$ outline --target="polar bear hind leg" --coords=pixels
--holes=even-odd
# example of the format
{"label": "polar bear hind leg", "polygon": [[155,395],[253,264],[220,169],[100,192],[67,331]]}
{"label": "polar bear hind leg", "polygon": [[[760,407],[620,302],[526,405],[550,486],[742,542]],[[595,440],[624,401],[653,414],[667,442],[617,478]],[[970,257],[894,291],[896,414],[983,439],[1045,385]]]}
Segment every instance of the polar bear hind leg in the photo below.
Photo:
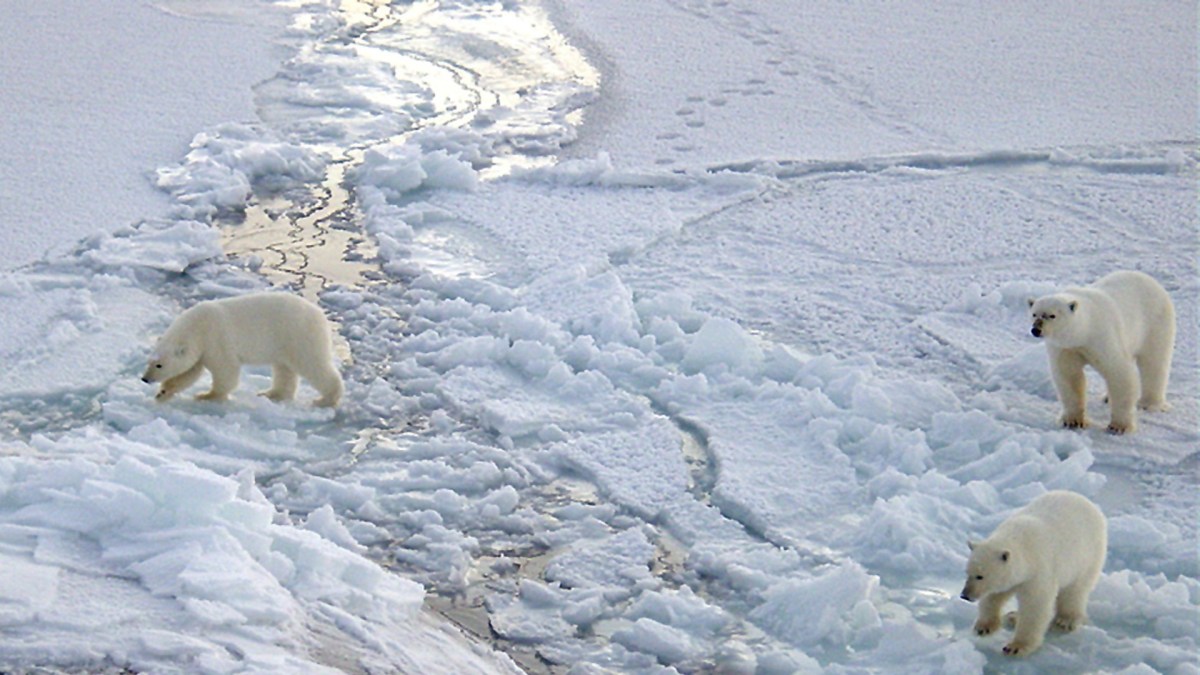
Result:
{"label": "polar bear hind leg", "polygon": [[282,401],[294,399],[298,387],[299,377],[296,371],[283,364],[274,364],[272,370],[273,374],[272,385],[270,389],[263,391],[259,394],[273,401]]}
{"label": "polar bear hind leg", "polygon": [[336,407],[340,401],[344,390],[343,380],[334,366],[329,362],[320,360],[305,364],[304,369],[300,373],[318,392],[321,396],[314,404],[319,407]]}
{"label": "polar bear hind leg", "polygon": [[1056,600],[1056,610],[1053,624],[1059,631],[1070,632],[1087,621],[1086,604],[1091,589],[1085,581],[1081,580],[1060,590]]}
{"label": "polar bear hind leg", "polygon": [[[1111,359],[1096,364],[1106,383],[1111,414],[1110,422],[1107,430],[1111,433],[1119,435],[1136,431],[1136,411],[1141,389],[1140,376],[1134,363],[1130,361]],[[1101,363],[1105,364],[1103,368],[1099,368]]]}
{"label": "polar bear hind leg", "polygon": [[[1056,614],[1053,624],[1060,630],[1068,632],[1087,622],[1087,603],[1090,595],[1101,575],[1105,557],[1105,549],[1107,545],[1106,533],[1096,545],[1098,551],[1091,556],[1091,563],[1083,574],[1071,584],[1060,589],[1056,602]],[[1107,524],[1101,523],[1100,527],[1106,531]]]}
{"label": "polar bear hind leg", "polygon": [[1175,326],[1173,321],[1165,325],[1163,330],[1154,332],[1149,338],[1137,360],[1141,383],[1141,397],[1137,406],[1145,410],[1161,412],[1169,410],[1170,406],[1166,400],[1166,389],[1173,353],[1175,333]]}

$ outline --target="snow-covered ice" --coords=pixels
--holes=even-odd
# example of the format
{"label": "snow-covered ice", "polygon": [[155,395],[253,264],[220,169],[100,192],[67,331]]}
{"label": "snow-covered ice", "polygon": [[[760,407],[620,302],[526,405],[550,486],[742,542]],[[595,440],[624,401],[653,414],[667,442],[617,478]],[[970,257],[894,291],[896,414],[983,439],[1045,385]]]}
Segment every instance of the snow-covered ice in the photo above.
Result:
{"label": "snow-covered ice", "polygon": [[6,270],[69,251],[83,237],[158,215],[169,203],[146,177],[162,164],[174,163],[200,129],[228,122],[247,122],[256,118],[252,85],[274,73],[284,52],[271,38],[282,30],[287,15],[262,2],[235,12],[212,14],[203,8],[221,4],[216,0],[200,2],[116,0],[112,2],[6,3],[2,10],[6,29],[0,52],[0,131],[0,184],[4,200],[0,228],[7,235],[0,256],[0,269]]}
{"label": "snow-covered ice", "polygon": [[[234,3],[160,1],[57,14],[15,5],[0,10],[5,25],[93,30],[168,60],[87,61],[77,37],[47,48],[20,41],[3,50],[20,76],[3,108],[20,134],[5,141],[5,164],[7,271],[0,278],[0,669],[123,672],[827,672],[1200,673],[1198,479],[1197,74],[1195,5],[1051,2],[925,7],[921,3],[653,0]],[[1086,283],[1118,267],[1155,275],[1175,299],[1180,324],[1167,413],[1144,414],[1136,435],[1060,429],[1043,347],[1027,334],[1026,299],[1062,285]],[[154,339],[186,305],[275,285],[314,296],[337,324],[348,393],[337,411],[255,397],[271,373],[255,368],[228,405],[179,399],[160,406],[137,377]],[[1109,560],[1089,607],[1092,622],[1020,661],[1001,655],[1004,636],[974,637],[975,607],[958,598],[969,539],[984,537],[1013,510],[1050,489],[1072,489],[1097,500],[1110,520]],[[63,175],[49,173],[19,138],[38,138],[46,156],[80,157]],[[74,87],[90,114],[73,116],[53,94]],[[1102,418],[1103,383],[1091,375],[1092,417]]]}

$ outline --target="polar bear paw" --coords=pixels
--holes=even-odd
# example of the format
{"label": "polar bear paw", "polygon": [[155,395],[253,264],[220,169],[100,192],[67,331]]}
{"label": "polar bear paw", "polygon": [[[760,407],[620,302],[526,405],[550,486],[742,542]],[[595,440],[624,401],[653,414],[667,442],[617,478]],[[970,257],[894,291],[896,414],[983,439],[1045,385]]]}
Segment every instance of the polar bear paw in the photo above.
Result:
{"label": "polar bear paw", "polygon": [[998,616],[986,619],[980,619],[975,623],[974,628],[975,633],[980,636],[985,636],[997,631],[1000,627],[1000,620]]}
{"label": "polar bear paw", "polygon": [[1074,429],[1085,428],[1088,426],[1088,422],[1084,414],[1080,413],[1081,414],[1064,414],[1061,419],[1062,427]]}
{"label": "polar bear paw", "polygon": [[1150,412],[1167,412],[1171,410],[1172,406],[1164,400],[1150,401],[1152,400],[1144,400],[1138,402],[1138,407],[1143,410]]}
{"label": "polar bear paw", "polygon": [[1107,433],[1114,435],[1123,435],[1129,433],[1133,433],[1136,429],[1136,424],[1132,422],[1121,422],[1111,421],[1107,428]]}
{"label": "polar bear paw", "polygon": [[1041,645],[1024,641],[1014,640],[1003,647],[1003,653],[1009,656],[1027,656],[1036,650]]}
{"label": "polar bear paw", "polygon": [[1063,632],[1071,632],[1086,622],[1086,618],[1073,615],[1061,614],[1055,617],[1053,624],[1055,628]]}

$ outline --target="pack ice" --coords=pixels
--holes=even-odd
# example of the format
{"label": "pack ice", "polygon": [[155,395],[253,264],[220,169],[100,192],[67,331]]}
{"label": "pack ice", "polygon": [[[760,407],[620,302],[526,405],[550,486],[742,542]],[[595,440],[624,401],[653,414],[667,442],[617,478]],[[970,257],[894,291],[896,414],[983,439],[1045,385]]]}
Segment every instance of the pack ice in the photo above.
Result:
{"label": "pack ice", "polygon": [[[794,673],[938,672],[1193,673],[1200,671],[1197,559],[1197,251],[1194,7],[1012,3],[996,6],[645,0],[503,3],[187,3],[111,3],[112,21],[60,15],[58,50],[84,50],[76,35],[90,25],[132,50],[139,39],[114,17],[141,17],[180,38],[201,30],[233,52],[249,32],[273,46],[253,64],[272,73],[248,90],[194,84],[191,95],[230,94],[242,107],[162,144],[171,160],[138,155],[141,169],[110,178],[159,188],[166,203],[133,222],[100,222],[41,258],[6,261],[0,293],[0,670],[17,672]],[[1162,282],[1180,314],[1169,412],[1143,414],[1135,437],[1061,428],[1044,348],[1028,336],[1027,300],[1123,268],[1143,270]],[[178,399],[159,406],[138,377],[154,339],[186,306],[274,286],[311,296],[336,324],[346,393],[337,412],[262,399],[270,369],[251,369],[227,404]],[[958,598],[970,540],[983,538],[1014,511],[1051,490],[1074,490],[1098,503],[1109,521],[1108,561],[1087,606],[1090,623],[1069,634],[1052,633],[1026,661],[1003,656],[1007,632],[975,637],[976,608]],[[53,208],[1,235],[54,231]],[[33,181],[45,204],[72,199],[57,181]],[[58,78],[40,51],[21,49],[22,66]],[[150,84],[162,69],[143,59],[119,67]],[[10,7],[0,15],[33,32],[32,10]],[[103,152],[123,159],[136,150],[111,140]],[[80,140],[66,133],[57,148],[67,157]],[[6,110],[44,99],[5,96]],[[0,139],[5,161],[26,151]],[[1106,420],[1098,389],[1089,416]]]}

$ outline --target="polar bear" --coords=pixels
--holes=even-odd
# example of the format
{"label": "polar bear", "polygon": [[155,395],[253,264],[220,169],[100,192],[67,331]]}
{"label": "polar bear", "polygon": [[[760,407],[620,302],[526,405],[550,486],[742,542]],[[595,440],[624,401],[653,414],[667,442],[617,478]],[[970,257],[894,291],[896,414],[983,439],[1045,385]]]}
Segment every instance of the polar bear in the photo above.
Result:
{"label": "polar bear", "polygon": [[322,395],[315,405],[335,408],[343,394],[343,380],[334,366],[330,325],[321,309],[305,299],[285,293],[264,292],[224,299],[200,302],[179,315],[158,342],[142,379],[145,383],[162,382],[155,400],[163,402],[195,383],[206,368],[212,375],[211,390],[197,396],[198,400],[223,401],[237,387],[242,364],[271,365],[273,369],[272,387],[261,394],[275,401],[294,399],[300,376],[308,382]]}
{"label": "polar bear", "polygon": [[1015,594],[1018,603],[1014,639],[1003,648],[1004,654],[1025,656],[1038,649],[1051,622],[1060,630],[1070,632],[1087,620],[1086,603],[1104,565],[1107,547],[1107,522],[1100,509],[1084,496],[1068,491],[1051,491],[1037,498],[1002,522],[985,541],[968,543],[971,551],[967,566],[967,580],[960,597],[968,601],[980,600],[979,617],[973,628],[978,635],[987,635],[1000,628],[1002,607]]}
{"label": "polar bear", "polygon": [[1062,406],[1061,424],[1070,428],[1086,427],[1084,365],[1094,367],[1105,379],[1111,411],[1108,431],[1117,435],[1136,431],[1136,407],[1153,411],[1169,410],[1165,397],[1175,338],[1175,311],[1168,293],[1151,277],[1138,271],[1118,271],[1104,277],[1087,287],[1073,288],[1029,301],[1032,317],[1032,335],[1046,340],[1053,380]]}

